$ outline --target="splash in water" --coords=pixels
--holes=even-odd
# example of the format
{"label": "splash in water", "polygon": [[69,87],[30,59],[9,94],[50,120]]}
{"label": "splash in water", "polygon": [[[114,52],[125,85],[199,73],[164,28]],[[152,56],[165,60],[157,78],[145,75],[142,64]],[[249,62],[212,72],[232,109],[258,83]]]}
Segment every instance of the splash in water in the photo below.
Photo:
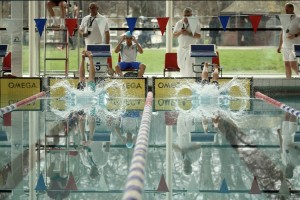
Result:
{"label": "splash in water", "polygon": [[[198,82],[194,83],[189,82],[180,86],[177,90],[176,96],[181,97],[183,92],[188,95],[183,97],[185,103],[185,107],[182,106],[182,100],[176,101],[179,102],[175,108],[181,112],[185,113],[202,118],[213,118],[217,116],[228,117],[234,120],[239,119],[247,108],[249,107],[249,103],[250,99],[248,92],[247,85],[247,80],[239,79],[236,77],[226,83],[220,84],[219,88],[212,84],[204,85]],[[188,107],[187,104],[191,104]],[[190,91],[189,93],[186,91]]]}

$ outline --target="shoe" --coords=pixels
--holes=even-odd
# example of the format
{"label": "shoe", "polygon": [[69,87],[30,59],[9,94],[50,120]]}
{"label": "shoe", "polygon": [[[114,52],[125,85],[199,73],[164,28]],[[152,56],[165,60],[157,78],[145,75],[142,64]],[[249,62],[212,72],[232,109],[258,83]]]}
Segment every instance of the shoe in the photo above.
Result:
{"label": "shoe", "polygon": [[57,47],[57,49],[62,51],[63,49],[64,51],[64,47]]}

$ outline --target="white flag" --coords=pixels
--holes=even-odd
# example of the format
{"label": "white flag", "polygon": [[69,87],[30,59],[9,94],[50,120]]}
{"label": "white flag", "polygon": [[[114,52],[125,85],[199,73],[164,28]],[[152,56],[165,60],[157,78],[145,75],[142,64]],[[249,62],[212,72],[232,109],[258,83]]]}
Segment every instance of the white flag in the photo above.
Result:
{"label": "white flag", "polygon": [[188,21],[191,28],[191,29],[193,36],[195,32],[198,24],[199,22],[199,18],[194,16],[190,17],[188,17]]}
{"label": "white flag", "polygon": [[96,21],[98,25],[102,38],[106,37],[105,36],[104,31],[105,33],[105,27],[107,23],[107,22],[106,18],[102,17],[100,18],[96,18]]}
{"label": "white flag", "polygon": [[282,26],[285,32],[287,30],[290,23],[291,14],[282,14],[278,15]]}

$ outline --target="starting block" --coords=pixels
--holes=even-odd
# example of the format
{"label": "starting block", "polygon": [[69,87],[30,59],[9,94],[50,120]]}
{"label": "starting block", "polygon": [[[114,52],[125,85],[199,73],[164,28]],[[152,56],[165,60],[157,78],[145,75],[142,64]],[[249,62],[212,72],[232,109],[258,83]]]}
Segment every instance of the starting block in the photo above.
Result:
{"label": "starting block", "polygon": [[[94,63],[96,72],[96,76],[100,74],[106,74],[108,71],[109,64],[108,62],[108,58],[111,58],[112,53],[111,52],[111,44],[89,44],[91,45],[87,45],[87,50],[92,52],[93,58]],[[89,63],[87,62],[88,63],[87,68],[89,72]]]}
{"label": "starting block", "polygon": [[98,141],[107,142],[111,142],[111,137],[112,139],[111,135],[112,135],[111,131],[95,131],[93,138],[93,141]]}
{"label": "starting block", "polygon": [[296,131],[294,137],[294,141],[295,143],[299,143],[300,141],[300,131]]}
{"label": "starting block", "polygon": [[209,74],[213,72],[213,69],[212,58],[217,57],[218,57],[218,55],[216,51],[216,46],[213,44],[193,44],[191,45],[190,46],[190,57],[194,57],[195,59],[195,63],[192,64],[193,70],[196,73],[201,73],[203,69],[203,63],[209,63],[208,70]]}
{"label": "starting block", "polygon": [[191,135],[190,142],[198,142],[207,143],[211,143],[215,142],[216,134],[216,132],[212,132],[206,133],[202,131],[194,131],[190,133],[192,134]]}
{"label": "starting block", "polygon": [[294,44],[293,47],[293,52],[295,56],[298,60],[298,70],[300,73],[300,66],[299,62],[300,54],[300,44]]}

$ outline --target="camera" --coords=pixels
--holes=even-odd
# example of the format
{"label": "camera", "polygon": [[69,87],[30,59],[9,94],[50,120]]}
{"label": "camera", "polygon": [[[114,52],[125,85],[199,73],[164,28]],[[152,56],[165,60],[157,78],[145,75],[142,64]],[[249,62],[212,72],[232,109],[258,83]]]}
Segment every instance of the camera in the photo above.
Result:
{"label": "camera", "polygon": [[289,29],[288,30],[287,28],[286,33],[289,33]]}

